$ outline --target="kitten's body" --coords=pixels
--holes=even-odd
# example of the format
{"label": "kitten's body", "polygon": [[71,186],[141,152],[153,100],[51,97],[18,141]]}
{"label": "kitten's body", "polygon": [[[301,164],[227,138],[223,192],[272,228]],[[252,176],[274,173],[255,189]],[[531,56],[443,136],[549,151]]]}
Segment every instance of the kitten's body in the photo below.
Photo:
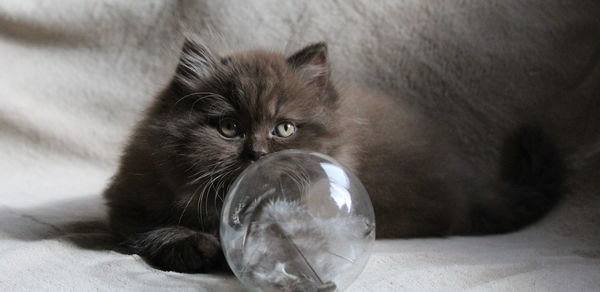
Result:
{"label": "kitten's body", "polygon": [[433,236],[457,233],[456,222],[466,207],[464,188],[454,190],[463,179],[468,167],[458,171],[461,167],[456,156],[458,152],[453,148],[448,136],[438,132],[430,122],[399,100],[381,93],[357,88],[347,88],[341,96],[344,96],[343,103],[344,116],[353,116],[357,124],[352,131],[356,149],[354,170],[366,186],[373,202],[377,221],[377,237]]}
{"label": "kitten's body", "polygon": [[[123,157],[121,167],[105,194],[110,208],[110,224],[117,237],[134,252],[140,254],[162,269],[189,272],[209,272],[223,263],[217,235],[220,206],[228,186],[245,167],[263,154],[292,148],[313,150],[330,155],[355,172],[368,189],[375,210],[378,237],[438,236],[442,235],[504,232],[516,229],[540,217],[556,200],[560,183],[560,164],[553,147],[537,129],[524,129],[508,144],[503,162],[505,173],[494,176],[483,175],[463,159],[448,134],[439,132],[432,123],[398,99],[368,90],[339,86],[335,88],[329,78],[325,46],[321,44],[310,46],[287,59],[280,55],[261,51],[244,52],[218,60],[198,44],[187,42],[176,77],[159,97],[137,129]],[[224,137],[218,128],[223,126],[223,117],[234,117],[243,134],[231,138]],[[274,135],[274,129],[283,121],[292,121],[296,132],[285,138]]]}

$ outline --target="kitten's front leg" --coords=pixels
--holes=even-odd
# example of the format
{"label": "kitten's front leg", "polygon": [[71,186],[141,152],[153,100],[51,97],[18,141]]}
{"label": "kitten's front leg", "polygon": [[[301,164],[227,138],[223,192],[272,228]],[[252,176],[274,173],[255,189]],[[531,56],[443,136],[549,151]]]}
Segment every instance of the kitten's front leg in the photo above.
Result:
{"label": "kitten's front leg", "polygon": [[223,268],[225,262],[219,242],[216,236],[206,233],[196,231],[180,226],[165,227],[138,234],[127,240],[126,245],[132,248],[134,252],[139,254],[143,257],[151,264],[163,270],[190,273],[201,273],[212,272]]}

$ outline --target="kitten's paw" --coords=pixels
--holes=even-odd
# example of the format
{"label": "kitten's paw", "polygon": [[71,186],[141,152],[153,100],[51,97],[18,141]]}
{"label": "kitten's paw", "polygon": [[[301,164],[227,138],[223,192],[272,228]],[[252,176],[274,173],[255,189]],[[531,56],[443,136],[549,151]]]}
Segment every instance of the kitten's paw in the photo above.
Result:
{"label": "kitten's paw", "polygon": [[214,236],[206,233],[198,232],[180,240],[170,243],[162,247],[159,251],[152,255],[147,257],[149,262],[162,270],[189,273],[203,273],[214,272],[223,268],[225,260],[218,239]]}

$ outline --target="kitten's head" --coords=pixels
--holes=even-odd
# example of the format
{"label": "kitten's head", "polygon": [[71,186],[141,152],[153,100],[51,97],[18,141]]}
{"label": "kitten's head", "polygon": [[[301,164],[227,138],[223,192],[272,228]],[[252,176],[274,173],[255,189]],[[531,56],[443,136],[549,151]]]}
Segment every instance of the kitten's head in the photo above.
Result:
{"label": "kitten's head", "polygon": [[323,43],[313,44],[287,58],[279,54],[259,50],[243,52],[224,57],[217,57],[201,44],[188,40],[185,45],[175,78],[166,91],[161,95],[150,116],[151,127],[160,139],[159,150],[167,153],[171,161],[189,176],[190,182],[206,183],[206,179],[222,176],[228,178],[226,182],[215,183],[225,186],[249,164],[270,153],[288,149],[307,149],[333,155],[341,143],[335,139],[343,127],[337,117],[338,97],[329,79],[329,67],[327,59],[327,46]]}

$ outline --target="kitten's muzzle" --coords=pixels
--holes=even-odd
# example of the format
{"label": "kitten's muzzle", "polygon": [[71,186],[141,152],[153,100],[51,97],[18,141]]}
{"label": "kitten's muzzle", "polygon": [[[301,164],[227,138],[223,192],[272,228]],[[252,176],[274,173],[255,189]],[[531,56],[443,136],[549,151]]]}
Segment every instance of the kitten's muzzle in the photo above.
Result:
{"label": "kitten's muzzle", "polygon": [[267,155],[267,152],[263,151],[252,151],[252,158],[255,162],[256,161],[263,158]]}

